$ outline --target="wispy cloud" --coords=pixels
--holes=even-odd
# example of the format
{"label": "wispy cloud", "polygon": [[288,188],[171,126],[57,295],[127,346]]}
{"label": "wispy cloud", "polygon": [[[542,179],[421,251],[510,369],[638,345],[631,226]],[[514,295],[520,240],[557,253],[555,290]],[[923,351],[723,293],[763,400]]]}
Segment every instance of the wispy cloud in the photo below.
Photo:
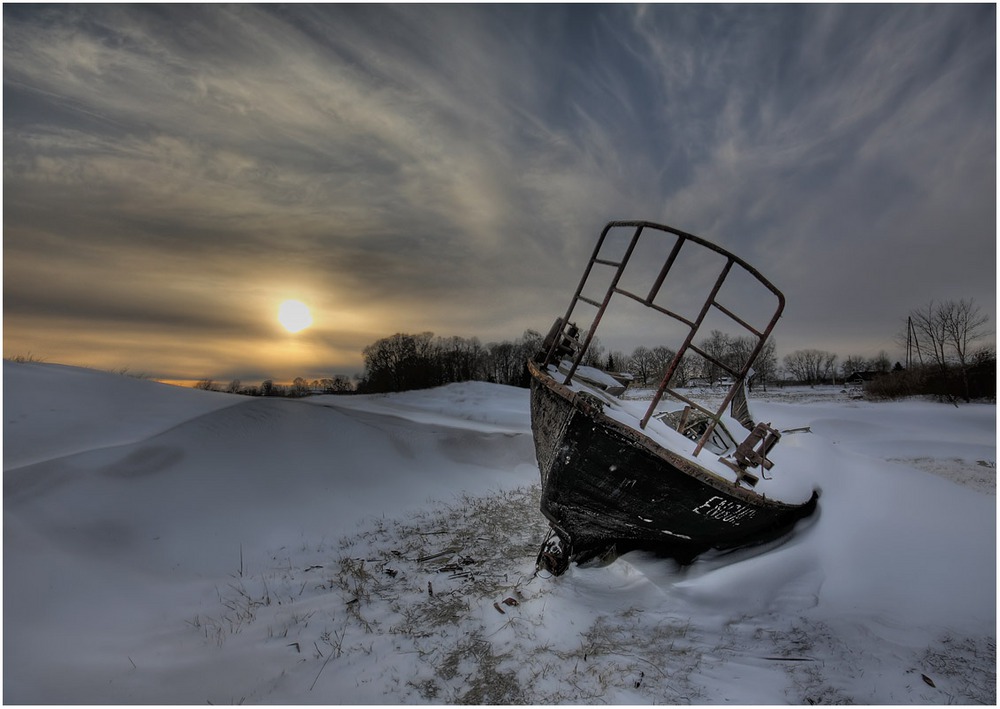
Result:
{"label": "wispy cloud", "polygon": [[[637,15],[636,26],[668,97],[694,96],[694,104],[667,106],[668,118],[684,127],[674,133],[690,141],[691,179],[681,180],[670,197],[670,212],[688,214],[694,225],[747,250],[748,255],[771,262],[794,295],[787,320],[795,320],[803,340],[824,338],[823,328],[839,331],[825,338],[831,350],[848,334],[863,329],[872,309],[889,321],[931,297],[960,297],[953,286],[964,272],[988,285],[993,262],[995,167],[995,38],[991,8],[899,7],[823,7],[803,13],[786,8],[720,7],[679,17]],[[982,290],[979,300],[992,301],[990,290]],[[943,229],[954,218],[959,229]],[[885,269],[901,269],[886,280]],[[851,291],[866,293],[855,300]]]}
{"label": "wispy cloud", "polygon": [[[785,320],[811,338],[809,319],[832,318],[852,300],[830,294],[861,271],[869,281],[848,311],[861,319],[872,301],[900,313],[932,296],[951,297],[938,259],[919,256],[939,243],[942,229],[951,225],[948,273],[976,271],[979,285],[994,280],[981,258],[995,231],[995,9],[989,6],[796,7],[710,6],[118,6],[4,6],[5,158],[5,311],[9,322],[43,322],[45,312],[105,323],[190,324],[192,332],[235,331],[254,343],[268,337],[259,314],[267,301],[298,286],[326,308],[356,315],[336,321],[345,335],[336,347],[403,329],[513,338],[525,327],[543,328],[561,307],[601,224],[611,218],[656,218],[728,243],[750,258],[773,262],[798,306]],[[890,285],[876,276],[889,258],[906,263],[909,274]],[[125,262],[135,278],[120,277]]]}

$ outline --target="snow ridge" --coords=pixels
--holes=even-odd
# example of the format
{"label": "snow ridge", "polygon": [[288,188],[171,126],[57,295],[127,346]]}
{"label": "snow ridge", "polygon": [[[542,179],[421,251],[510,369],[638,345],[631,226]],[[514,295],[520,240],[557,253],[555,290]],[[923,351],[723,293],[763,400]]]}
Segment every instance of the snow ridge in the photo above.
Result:
{"label": "snow ridge", "polygon": [[[384,397],[319,397],[297,401],[255,399],[181,389],[53,365],[4,362],[4,546],[5,608],[4,699],[13,703],[727,703],[995,703],[996,552],[995,407],[937,405],[921,401],[880,404],[817,398],[755,401],[755,413],[781,427],[811,426],[813,431],[782,438],[782,462],[822,488],[819,511],[779,541],[731,554],[706,554],[687,567],[644,553],[631,553],[604,567],[573,567],[559,579],[534,574],[534,560],[547,524],[540,514],[526,391],[477,383]],[[976,482],[941,470],[976,468]]]}

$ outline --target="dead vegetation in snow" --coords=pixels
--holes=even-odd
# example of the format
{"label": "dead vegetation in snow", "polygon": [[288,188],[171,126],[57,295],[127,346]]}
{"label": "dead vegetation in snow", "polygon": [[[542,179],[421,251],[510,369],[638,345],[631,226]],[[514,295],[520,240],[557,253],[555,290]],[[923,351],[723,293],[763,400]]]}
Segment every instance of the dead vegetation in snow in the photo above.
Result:
{"label": "dead vegetation in snow", "polygon": [[680,614],[677,604],[664,602],[661,607],[603,606],[601,611],[574,602],[573,573],[556,580],[534,575],[534,559],[547,527],[538,510],[539,489],[532,487],[430,507],[404,520],[374,519],[349,538],[273,552],[265,569],[242,569],[218,594],[218,611],[188,622],[213,644],[266,642],[275,649],[275,676],[244,693],[249,701],[262,700],[276,683],[299,682],[304,701],[327,702],[326,688],[343,684],[346,675],[360,686],[379,687],[386,702],[484,704],[631,703],[714,703],[741,698],[716,696],[712,677],[744,666],[775,675],[790,703],[927,702],[993,702],[996,680],[987,681],[995,661],[995,644],[987,640],[945,638],[938,646],[880,668],[879,672],[937,679],[940,687],[919,680],[905,697],[885,694],[864,678],[874,659],[858,655],[838,630],[803,617],[784,618],[774,615],[731,622],[720,629]]}

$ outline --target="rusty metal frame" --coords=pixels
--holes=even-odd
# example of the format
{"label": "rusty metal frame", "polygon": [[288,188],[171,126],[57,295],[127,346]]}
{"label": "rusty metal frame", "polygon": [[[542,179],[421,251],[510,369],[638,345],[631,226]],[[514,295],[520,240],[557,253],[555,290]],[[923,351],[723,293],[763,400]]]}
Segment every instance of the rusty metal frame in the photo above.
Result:
{"label": "rusty metal frame", "polygon": [[[709,416],[711,422],[693,450],[698,455],[713,432],[725,410],[730,404],[781,315],[785,302],[783,294],[751,265],[727,250],[702,238],[669,226],[647,221],[611,221],[604,227],[559,327],[559,331],[546,353],[544,365],[552,364],[559,346],[566,336],[573,315],[579,302],[598,308],[597,312],[564,380],[564,384],[570,384],[594,337],[602,318],[614,296],[619,295],[629,298],[688,327],[688,333],[667,369],[640,424],[640,428],[645,428],[663,396],[668,394]],[[726,262],[695,319],[691,320],[653,302],[670,272],[682,247],[689,243],[706,248],[724,257]],[[712,411],[669,388],[669,382],[683,357],[690,350],[733,376],[735,382],[716,411]],[[756,338],[756,345],[738,371],[732,369],[695,345],[694,339],[706,317],[713,307]],[[769,321],[761,328],[751,325],[715,299],[734,266],[740,268],[771,292],[777,298],[777,305]],[[620,289],[618,285],[640,239],[648,231],[659,237],[674,237],[675,241],[648,294],[642,296]],[[617,262],[599,258],[602,246],[613,228],[635,228],[622,258]],[[617,269],[603,299],[599,301],[581,295],[596,264]]]}

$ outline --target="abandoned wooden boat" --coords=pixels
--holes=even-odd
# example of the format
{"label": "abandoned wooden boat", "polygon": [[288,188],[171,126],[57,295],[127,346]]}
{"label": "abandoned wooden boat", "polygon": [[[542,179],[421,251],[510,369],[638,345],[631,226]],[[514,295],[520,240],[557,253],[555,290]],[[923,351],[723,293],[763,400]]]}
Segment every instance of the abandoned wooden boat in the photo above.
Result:
{"label": "abandoned wooden boat", "polygon": [[[775,539],[816,508],[817,493],[804,483],[788,485],[796,473],[776,469],[773,451],[782,434],[767,423],[753,421],[747,402],[747,384],[753,374],[752,366],[780,316],[785,297],[744,260],[703,239],[668,226],[642,221],[625,221],[606,224],[565,315],[557,319],[537,356],[530,363],[532,429],[542,485],[541,510],[552,526],[538,556],[539,567],[560,575],[573,562],[608,559],[630,550],[648,549],[687,563],[709,549],[728,549]],[[622,299],[671,325],[642,333],[651,339],[672,330],[678,342],[650,400],[621,399],[629,380],[586,365],[598,328],[616,300]],[[692,361],[732,382],[714,407],[694,401],[692,391],[676,385],[682,365],[690,371]],[[748,343],[740,357],[723,358],[697,340],[699,332],[717,324],[720,316]],[[716,263],[691,308],[691,288],[676,289],[676,282],[706,270],[697,264]],[[769,301],[749,319],[743,306],[750,290]],[[581,329],[573,322],[585,305],[593,309],[590,325]],[[738,272],[741,286],[727,290],[726,282]],[[684,312],[671,304],[675,296],[689,304]],[[720,303],[725,292],[740,302]],[[652,252],[637,247],[653,240]],[[649,253],[663,256],[654,265]]]}

